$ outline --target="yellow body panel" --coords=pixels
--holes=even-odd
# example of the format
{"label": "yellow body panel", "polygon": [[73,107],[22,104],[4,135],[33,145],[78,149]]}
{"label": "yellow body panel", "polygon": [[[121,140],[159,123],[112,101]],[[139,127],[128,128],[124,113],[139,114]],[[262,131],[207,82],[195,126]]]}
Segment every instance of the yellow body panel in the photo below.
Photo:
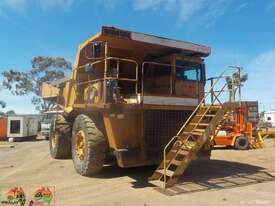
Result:
{"label": "yellow body panel", "polygon": [[59,88],[53,86],[49,84],[44,82],[43,84],[42,82],[42,86],[41,90],[42,92],[41,94],[42,98],[54,98],[58,97],[59,93]]}
{"label": "yellow body panel", "polygon": [[116,113],[104,112],[103,114],[104,122],[107,134],[110,147],[111,148],[117,150],[115,149],[130,148],[136,148],[140,146],[140,141],[142,133],[141,134],[142,129],[141,124],[141,113]]}

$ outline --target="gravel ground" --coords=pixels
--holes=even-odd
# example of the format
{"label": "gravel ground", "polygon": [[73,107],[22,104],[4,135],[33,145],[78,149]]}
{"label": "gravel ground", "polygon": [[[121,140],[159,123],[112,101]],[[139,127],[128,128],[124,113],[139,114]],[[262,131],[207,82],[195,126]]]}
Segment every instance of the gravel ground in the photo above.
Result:
{"label": "gravel ground", "polygon": [[[155,167],[145,167],[126,169],[119,168],[114,165],[106,165],[103,170],[98,176],[90,178],[78,175],[75,171],[71,160],[55,160],[50,158],[48,151],[48,142],[43,140],[34,142],[6,143],[0,143],[0,188],[5,191],[15,186],[22,186],[29,199],[38,187],[43,186],[55,186],[55,205],[63,206],[114,205],[148,206],[153,205],[193,205],[197,206],[218,205],[258,205],[275,205],[275,153],[274,140],[269,140],[265,149],[244,151],[238,151],[225,149],[213,150],[211,161],[197,162],[193,163],[185,174],[180,180],[178,185],[166,191],[154,187],[147,182],[147,178],[151,175]],[[14,147],[10,147],[11,143]]]}

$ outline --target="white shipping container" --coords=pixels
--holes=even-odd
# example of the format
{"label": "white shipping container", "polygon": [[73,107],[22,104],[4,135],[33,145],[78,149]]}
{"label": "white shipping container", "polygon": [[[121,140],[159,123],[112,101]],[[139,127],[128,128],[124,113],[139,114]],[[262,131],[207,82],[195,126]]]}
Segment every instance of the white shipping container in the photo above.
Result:
{"label": "white shipping container", "polygon": [[17,139],[27,137],[32,137],[37,136],[38,132],[39,122],[40,119],[38,115],[10,115],[9,117],[8,115],[7,130],[7,137],[10,138],[15,138]]}
{"label": "white shipping container", "polygon": [[271,123],[273,128],[274,126],[275,128],[275,111],[268,111],[270,112],[265,112],[264,115],[264,121],[267,122]]}

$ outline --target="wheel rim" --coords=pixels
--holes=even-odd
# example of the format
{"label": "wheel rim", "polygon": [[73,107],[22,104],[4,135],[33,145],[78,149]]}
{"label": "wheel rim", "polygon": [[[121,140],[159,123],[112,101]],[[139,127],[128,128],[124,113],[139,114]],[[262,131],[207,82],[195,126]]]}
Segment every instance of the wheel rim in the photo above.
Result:
{"label": "wheel rim", "polygon": [[76,154],[77,158],[82,161],[83,159],[84,161],[85,153],[85,134],[83,130],[79,130],[76,135],[76,148],[75,146]]}
{"label": "wheel rim", "polygon": [[51,144],[54,149],[56,145],[56,138],[57,140],[56,133],[55,131],[52,131],[51,138]]}
{"label": "wheel rim", "polygon": [[246,146],[246,140],[245,139],[241,139],[239,142],[239,145],[242,147]]}

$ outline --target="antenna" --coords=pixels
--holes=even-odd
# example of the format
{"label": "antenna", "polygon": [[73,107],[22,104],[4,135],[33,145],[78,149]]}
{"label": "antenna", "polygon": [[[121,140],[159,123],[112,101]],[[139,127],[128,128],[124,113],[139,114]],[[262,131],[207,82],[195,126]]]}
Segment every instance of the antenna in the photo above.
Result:
{"label": "antenna", "polygon": [[248,77],[247,73],[242,75],[241,70],[242,72],[243,68],[242,66],[234,65],[229,65],[228,68],[234,69],[238,70],[231,76],[226,78],[226,80],[228,84],[228,89],[230,92],[229,97],[231,102],[236,100],[236,95],[237,89],[239,92],[238,97],[239,95],[239,101],[241,101],[241,86],[242,88],[244,82],[247,81]]}

